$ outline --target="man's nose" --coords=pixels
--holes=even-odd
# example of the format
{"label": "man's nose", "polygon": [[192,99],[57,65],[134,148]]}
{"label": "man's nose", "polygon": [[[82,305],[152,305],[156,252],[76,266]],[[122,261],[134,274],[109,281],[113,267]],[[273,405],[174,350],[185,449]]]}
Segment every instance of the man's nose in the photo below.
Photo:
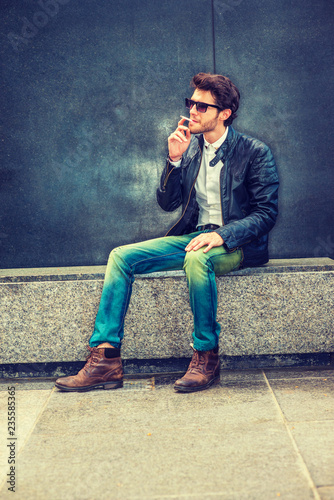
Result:
{"label": "man's nose", "polygon": [[190,114],[197,115],[198,113],[196,105],[194,104],[190,109]]}

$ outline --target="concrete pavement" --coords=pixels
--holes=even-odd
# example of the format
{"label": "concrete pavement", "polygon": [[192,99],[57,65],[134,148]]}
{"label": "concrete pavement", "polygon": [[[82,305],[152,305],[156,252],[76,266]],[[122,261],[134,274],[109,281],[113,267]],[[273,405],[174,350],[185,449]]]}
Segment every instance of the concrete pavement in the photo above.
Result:
{"label": "concrete pavement", "polygon": [[[112,391],[99,390],[83,393],[63,393],[54,388],[54,380],[0,380],[0,498],[22,500],[130,500],[134,499],[227,500],[267,500],[280,498],[288,500],[334,500],[334,370],[323,368],[264,370],[223,371],[220,384],[206,391],[190,394],[174,393],[172,382],[178,376],[152,377],[144,379],[126,379],[123,389]],[[14,425],[7,425],[8,411],[14,412],[15,430],[12,436]]]}

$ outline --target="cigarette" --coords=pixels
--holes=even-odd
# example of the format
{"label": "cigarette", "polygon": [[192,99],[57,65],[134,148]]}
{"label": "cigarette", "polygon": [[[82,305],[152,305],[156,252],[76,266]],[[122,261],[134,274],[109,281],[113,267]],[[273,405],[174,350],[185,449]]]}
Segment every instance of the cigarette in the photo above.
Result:
{"label": "cigarette", "polygon": [[180,115],[180,117],[188,121],[194,122],[195,124],[194,120],[191,119],[191,118]]}

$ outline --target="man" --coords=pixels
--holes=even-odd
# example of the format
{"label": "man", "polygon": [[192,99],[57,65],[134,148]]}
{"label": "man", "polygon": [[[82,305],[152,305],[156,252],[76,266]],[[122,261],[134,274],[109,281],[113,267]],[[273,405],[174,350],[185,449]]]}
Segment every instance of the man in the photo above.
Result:
{"label": "man", "polygon": [[123,374],[120,350],[123,334],[124,320],[129,303],[134,275],[159,271],[184,269],[187,277],[191,309],[194,317],[193,345],[194,353],[186,374],[175,382],[174,388],[182,393],[206,389],[219,379],[218,341],[220,332],[220,324],[216,321],[217,303],[217,293],[215,276],[227,273],[241,267],[262,265],[268,261],[268,234],[274,225],[277,215],[278,178],[275,163],[269,148],[261,142],[235,131],[231,126],[239,104],[239,91],[229,79],[221,75],[200,73],[191,80],[195,89],[191,99],[186,99],[186,105],[190,112],[189,126],[185,126],[186,119],[181,119],[176,130],[168,138],[169,155],[157,194],[158,203],[165,211],[172,211],[182,205],[182,216],[164,237],[116,248],[110,254],[99,308],[93,334],[90,340],[90,354],[84,367],[77,375],[58,379],[55,386],[66,391],[93,389],[97,388],[114,389],[122,386]]}

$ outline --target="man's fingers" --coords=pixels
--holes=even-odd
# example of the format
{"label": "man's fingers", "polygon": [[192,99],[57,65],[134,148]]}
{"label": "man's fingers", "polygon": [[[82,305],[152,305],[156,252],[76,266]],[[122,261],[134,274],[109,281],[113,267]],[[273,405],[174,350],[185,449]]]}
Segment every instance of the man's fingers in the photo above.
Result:
{"label": "man's fingers", "polygon": [[198,237],[190,241],[190,242],[186,247],[185,249],[186,251],[197,250],[208,243],[205,242],[205,240],[199,240]]}
{"label": "man's fingers", "polygon": [[189,127],[188,127],[182,124],[186,121],[188,121],[189,120],[181,119],[178,123],[178,127],[179,131],[181,129],[185,131],[186,133],[185,137],[186,135],[187,140],[190,140],[191,134]]}
{"label": "man's fingers", "polygon": [[182,156],[188,147],[190,142],[191,136],[189,128],[182,124],[187,120],[181,119],[178,123],[178,127],[168,138],[168,142],[169,156],[173,158],[173,157],[177,157]]}
{"label": "man's fingers", "polygon": [[187,142],[187,139],[185,135],[180,131],[176,131],[174,134],[174,136],[176,136],[180,138],[183,142]]}
{"label": "man's fingers", "polygon": [[204,249],[203,252],[203,253],[207,253],[210,249],[214,247],[213,243],[212,242],[207,245],[207,248]]}
{"label": "man's fingers", "polygon": [[184,135],[183,131],[177,129],[177,130],[170,135],[169,140],[169,141],[176,140],[179,142],[188,142],[190,138],[190,132],[189,130],[189,135],[187,130],[187,135]]}
{"label": "man's fingers", "polygon": [[190,131],[188,127],[183,125],[179,125],[177,129],[175,130],[183,130],[187,131],[188,130]]}
{"label": "man's fingers", "polygon": [[185,251],[190,251],[194,250],[195,251],[203,247],[204,245],[208,247],[202,251],[206,254],[211,248],[221,246],[224,242],[222,238],[218,234],[214,232],[208,233],[203,233],[192,239],[189,244],[185,247]]}

